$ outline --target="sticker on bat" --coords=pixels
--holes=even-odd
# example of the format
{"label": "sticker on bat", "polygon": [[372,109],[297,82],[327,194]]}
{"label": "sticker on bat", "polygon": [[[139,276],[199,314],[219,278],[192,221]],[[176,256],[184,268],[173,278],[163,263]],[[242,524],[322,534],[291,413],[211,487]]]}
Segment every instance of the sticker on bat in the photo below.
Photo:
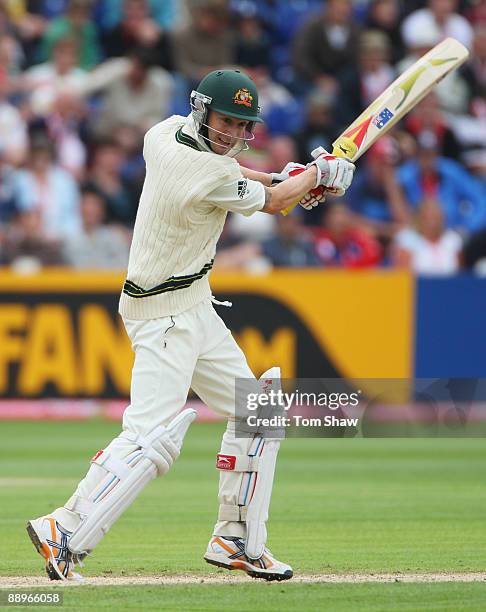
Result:
{"label": "sticker on bat", "polygon": [[373,120],[373,123],[377,128],[381,130],[394,116],[394,115],[388,108],[384,108]]}

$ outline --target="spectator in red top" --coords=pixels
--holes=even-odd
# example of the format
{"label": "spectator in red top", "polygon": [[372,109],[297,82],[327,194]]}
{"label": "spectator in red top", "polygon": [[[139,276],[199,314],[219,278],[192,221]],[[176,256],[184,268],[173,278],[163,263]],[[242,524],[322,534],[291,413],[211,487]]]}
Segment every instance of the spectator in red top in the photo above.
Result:
{"label": "spectator in red top", "polygon": [[433,133],[436,139],[439,154],[446,157],[459,160],[461,151],[460,144],[449,126],[446,119],[441,111],[437,96],[433,91],[421,102],[415,108],[405,121],[406,130],[410,133],[417,139],[421,133],[425,131]]}
{"label": "spectator in red top", "polygon": [[316,252],[322,263],[327,266],[336,266],[348,268],[362,268],[376,266],[381,262],[383,257],[382,248],[378,241],[365,231],[354,224],[352,213],[346,204],[340,201],[326,204],[321,227],[315,231],[314,237]]}
{"label": "spectator in red top", "polygon": [[473,26],[482,25],[486,25],[486,0],[475,0],[472,6],[468,7],[464,15]]}

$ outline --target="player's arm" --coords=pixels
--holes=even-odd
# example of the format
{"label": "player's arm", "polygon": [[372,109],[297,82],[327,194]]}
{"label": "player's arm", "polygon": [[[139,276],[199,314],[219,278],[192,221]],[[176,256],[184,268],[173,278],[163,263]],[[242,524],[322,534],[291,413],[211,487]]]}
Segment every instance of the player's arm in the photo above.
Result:
{"label": "player's arm", "polygon": [[302,199],[310,190],[316,187],[318,173],[317,172],[316,166],[312,166],[304,171],[272,187],[264,186],[265,194],[265,203],[261,211],[270,214],[276,214]]}
{"label": "player's arm", "polygon": [[272,174],[257,171],[241,166],[240,167],[241,172],[243,177],[260,183],[267,187],[272,187]]}
{"label": "player's arm", "polygon": [[305,165],[294,162],[288,162],[281,172],[268,173],[256,171],[242,166],[239,166],[243,176],[251,180],[256,181],[267,187],[271,187],[279,183],[288,179],[289,177],[299,173],[306,169]]}

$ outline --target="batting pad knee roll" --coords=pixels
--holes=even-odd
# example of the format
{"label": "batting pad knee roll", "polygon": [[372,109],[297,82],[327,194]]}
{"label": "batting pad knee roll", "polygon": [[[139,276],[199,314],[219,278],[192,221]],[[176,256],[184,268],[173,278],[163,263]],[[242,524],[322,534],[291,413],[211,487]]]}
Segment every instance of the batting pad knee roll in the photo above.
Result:
{"label": "batting pad knee roll", "polygon": [[157,476],[166,474],[179,455],[185,434],[197,414],[195,410],[183,410],[167,427],[158,426],[144,437],[129,431],[122,432],[119,436],[133,443],[133,450],[123,460],[113,456],[109,451],[100,453],[91,461],[105,470],[106,474],[88,498],[82,498],[75,495],[68,502],[65,507],[81,514],[82,521],[71,537],[68,545],[71,552],[77,554],[84,554],[94,549],[104,535],[119,517],[131,504],[149,482]]}

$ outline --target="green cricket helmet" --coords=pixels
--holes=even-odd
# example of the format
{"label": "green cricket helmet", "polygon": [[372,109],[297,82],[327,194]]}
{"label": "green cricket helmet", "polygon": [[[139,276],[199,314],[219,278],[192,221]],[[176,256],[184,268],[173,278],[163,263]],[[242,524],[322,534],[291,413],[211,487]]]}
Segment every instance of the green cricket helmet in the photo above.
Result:
{"label": "green cricket helmet", "polygon": [[244,145],[247,149],[246,141],[253,139],[252,131],[255,123],[263,122],[259,115],[258,92],[254,81],[247,75],[239,70],[233,69],[222,69],[211,72],[202,79],[197,88],[191,92],[190,100],[192,114],[199,133],[208,142],[207,129],[208,112],[211,110],[233,118],[245,120],[249,122],[247,129],[249,137],[244,139]]}

